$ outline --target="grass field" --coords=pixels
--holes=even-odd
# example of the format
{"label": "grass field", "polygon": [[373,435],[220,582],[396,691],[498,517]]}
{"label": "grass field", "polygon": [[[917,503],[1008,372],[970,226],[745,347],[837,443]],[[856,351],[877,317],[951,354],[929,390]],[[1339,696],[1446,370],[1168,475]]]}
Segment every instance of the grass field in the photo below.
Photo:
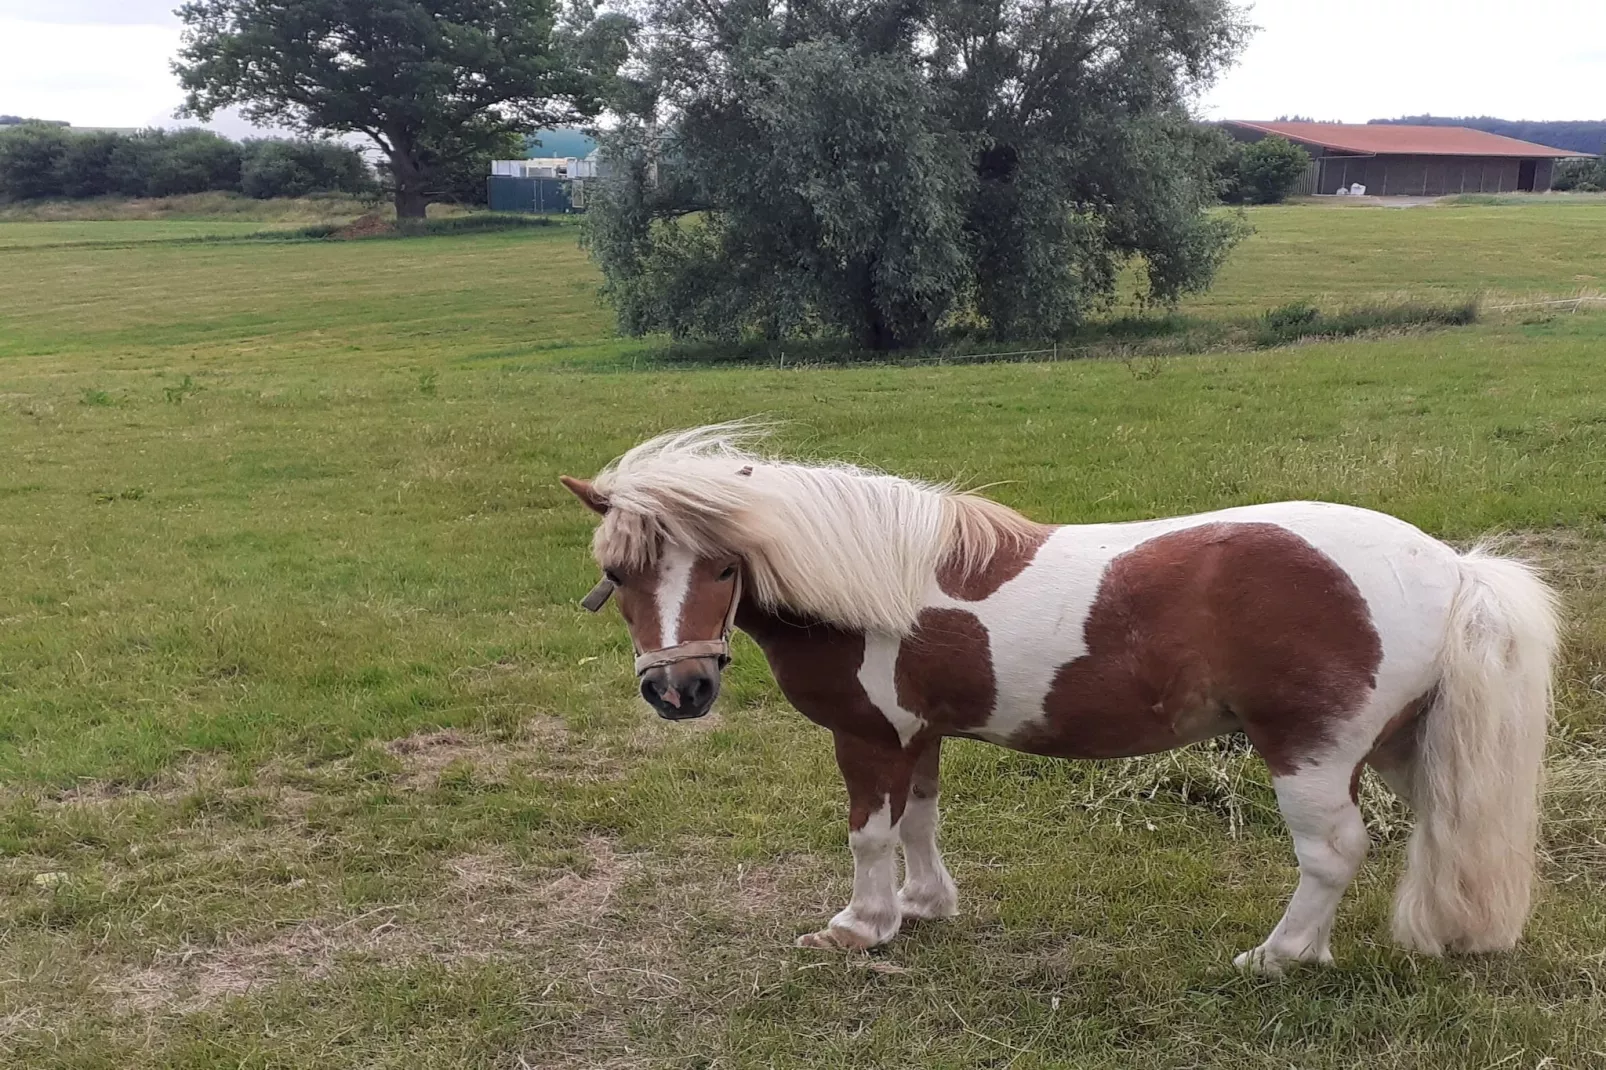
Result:
{"label": "grass field", "polygon": [[[1606,1062],[1606,312],[1502,311],[1471,327],[1164,361],[857,369],[612,371],[650,346],[614,337],[573,228],[367,242],[190,242],[239,233],[191,221],[0,222],[0,542],[8,553],[0,607],[0,1065],[24,1067],[1234,1067],[1588,1067]],[[1130,762],[1053,763],[964,742],[946,748],[945,842],[963,913],[866,956],[834,957],[790,947],[841,905],[849,876],[842,793],[826,736],[786,708],[745,639],[717,714],[693,725],[663,725],[635,700],[624,628],[574,607],[593,581],[587,515],[556,485],[659,429],[754,413],[783,418],[782,448],[974,483],[1043,520],[1125,519],[1292,497],[1334,498],[1391,511],[1453,541],[1501,530],[1553,568],[1572,622],[1559,690],[1542,903],[1523,948],[1511,956],[1433,962],[1392,951],[1383,936],[1406,818],[1369,784],[1376,847],[1340,914],[1335,966],[1269,982],[1232,973],[1230,957],[1264,937],[1293,886],[1293,859],[1258,762],[1230,748]],[[1540,204],[1390,209],[1271,208],[1192,315],[1251,315],[1287,301],[1482,294],[1535,301],[1606,289],[1606,205]]]}

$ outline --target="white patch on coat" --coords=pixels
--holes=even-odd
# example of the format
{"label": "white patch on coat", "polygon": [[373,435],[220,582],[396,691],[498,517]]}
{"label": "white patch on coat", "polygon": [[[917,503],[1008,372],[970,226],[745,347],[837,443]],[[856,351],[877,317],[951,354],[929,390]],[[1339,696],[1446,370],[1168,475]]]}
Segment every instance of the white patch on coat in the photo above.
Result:
{"label": "white patch on coat", "polygon": [[895,676],[897,656],[901,647],[901,639],[881,636],[865,636],[863,657],[858,674],[858,679],[868,698],[898,734],[901,745],[907,747],[910,741],[927,723],[923,717],[902,707],[897,700]]}

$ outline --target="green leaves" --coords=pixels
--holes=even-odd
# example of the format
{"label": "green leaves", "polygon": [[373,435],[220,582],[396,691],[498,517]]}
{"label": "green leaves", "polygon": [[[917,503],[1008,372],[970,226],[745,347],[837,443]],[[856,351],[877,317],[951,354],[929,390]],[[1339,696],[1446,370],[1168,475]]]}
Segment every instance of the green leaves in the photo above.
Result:
{"label": "green leaves", "polygon": [[1268,136],[1258,141],[1242,145],[1228,160],[1226,197],[1230,200],[1262,204],[1280,203],[1289,195],[1310,166],[1311,158],[1303,148],[1280,136]]}
{"label": "green leaves", "polygon": [[571,9],[574,23],[558,35],[553,0],[191,0],[178,10],[187,30],[175,69],[185,90],[187,113],[205,118],[224,108],[237,107],[253,122],[292,128],[309,134],[362,133],[389,155],[400,215],[421,217],[426,204],[460,185],[452,169],[501,144],[506,137],[594,113],[601,95],[594,61],[611,56],[606,42],[628,28],[616,20],[594,26],[584,4]]}
{"label": "green leaves", "polygon": [[590,243],[625,331],[722,340],[833,334],[879,350],[919,345],[963,323],[1006,338],[1063,335],[1113,295],[1121,265],[1138,258],[1148,267],[1150,296],[1163,301],[1206,285],[1240,231],[1233,221],[1213,218],[1215,156],[1181,104],[1235,55],[1243,32],[1236,10],[1215,0],[1097,0],[1024,6],[1004,0],[836,0],[774,8],[760,0],[650,0],[636,47],[625,67],[634,114],[603,147],[620,172],[591,210]]}

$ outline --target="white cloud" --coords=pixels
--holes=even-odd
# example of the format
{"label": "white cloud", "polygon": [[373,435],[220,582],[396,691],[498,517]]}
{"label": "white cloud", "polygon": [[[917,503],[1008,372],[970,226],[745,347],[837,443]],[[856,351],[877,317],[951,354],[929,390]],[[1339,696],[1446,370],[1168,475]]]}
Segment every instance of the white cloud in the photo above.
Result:
{"label": "white cloud", "polygon": [[83,24],[26,21],[0,17],[0,112],[38,118],[67,121],[79,126],[141,126],[155,113],[169,114],[182,102],[182,93],[167,63],[180,45],[178,26]]}
{"label": "white cloud", "polygon": [[1481,0],[1256,0],[1248,14],[1261,27],[1238,65],[1202,101],[1206,113],[1215,118],[1268,119],[1284,113],[1353,122],[1415,114],[1496,116],[1511,119],[1606,119],[1606,56],[1597,45],[1606,35],[1606,5],[1597,0],[1527,0],[1518,6]]}
{"label": "white cloud", "polygon": [[[1201,99],[1201,111],[1213,118],[1268,118],[1287,113],[1350,121],[1423,113],[1446,115],[1490,114],[1513,119],[1606,119],[1606,4],[1599,0],[1526,0],[1521,6],[1474,0],[1254,0],[1249,18],[1261,26],[1239,65]],[[179,44],[179,23],[171,13],[178,0],[0,0],[0,112],[105,126],[169,125],[183,95],[169,66]],[[249,128],[236,117],[219,123],[237,136]]]}
{"label": "white cloud", "polygon": [[0,0],[0,20],[7,19],[64,24],[143,24],[176,26],[179,22],[174,12],[179,0]]}

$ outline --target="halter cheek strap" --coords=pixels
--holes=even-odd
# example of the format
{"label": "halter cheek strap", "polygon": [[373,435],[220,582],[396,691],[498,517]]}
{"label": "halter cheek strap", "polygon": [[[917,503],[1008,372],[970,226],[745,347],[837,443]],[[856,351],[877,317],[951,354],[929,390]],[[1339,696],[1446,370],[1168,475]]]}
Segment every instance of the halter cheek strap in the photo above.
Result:
{"label": "halter cheek strap", "polygon": [[[742,575],[739,568],[733,579],[731,600],[726,613],[720,638],[716,640],[695,640],[646,652],[636,651],[635,672],[639,676],[655,668],[686,660],[709,657],[719,658],[722,669],[730,660],[729,639],[741,601],[743,590]],[[581,602],[582,607],[593,613],[599,612],[613,594],[616,586],[605,577]]]}

